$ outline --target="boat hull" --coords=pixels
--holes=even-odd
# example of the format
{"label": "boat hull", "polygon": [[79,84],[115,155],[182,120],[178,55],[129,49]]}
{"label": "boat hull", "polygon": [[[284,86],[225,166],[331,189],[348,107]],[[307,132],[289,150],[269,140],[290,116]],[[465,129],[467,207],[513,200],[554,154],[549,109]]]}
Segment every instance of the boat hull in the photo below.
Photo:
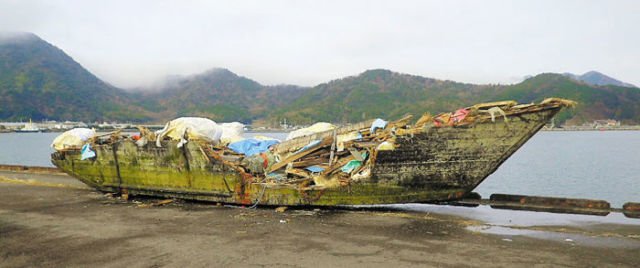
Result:
{"label": "boat hull", "polygon": [[400,203],[433,202],[461,199],[491,174],[510,156],[549,121],[562,107],[553,106],[526,113],[509,115],[507,120],[500,117],[492,121],[487,119],[463,126],[425,128],[419,133],[396,136],[396,150],[377,151],[369,179],[353,181],[345,185],[330,187],[304,187],[293,184],[258,183],[220,161],[210,158],[196,142],[191,142],[178,149],[173,141],[164,142],[160,148],[151,143],[141,147],[127,139],[110,144],[93,146],[98,156],[92,160],[80,160],[80,152],[76,150],[56,152],[51,156],[53,164],[92,187],[104,192],[120,193],[125,191],[130,195],[143,195],[248,205],[258,203],[262,205],[311,205],[316,206],[361,205]]}

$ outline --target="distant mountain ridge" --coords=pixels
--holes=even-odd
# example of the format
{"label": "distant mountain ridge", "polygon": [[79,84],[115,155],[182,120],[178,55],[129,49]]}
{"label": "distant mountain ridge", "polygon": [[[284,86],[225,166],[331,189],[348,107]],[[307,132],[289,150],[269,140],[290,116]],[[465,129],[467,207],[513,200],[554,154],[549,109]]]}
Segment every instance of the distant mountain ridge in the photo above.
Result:
{"label": "distant mountain ridge", "polygon": [[317,86],[309,90],[302,96],[290,104],[280,108],[271,117],[287,118],[292,122],[306,124],[316,121],[326,121],[346,123],[359,121],[377,117],[390,118],[399,117],[406,113],[420,114],[428,110],[437,111],[452,110],[469,102],[472,95],[479,90],[492,86],[467,84],[450,81],[446,81],[406,74],[398,73],[383,69],[375,69],[366,71],[358,75],[335,80]]}
{"label": "distant mountain ridge", "polygon": [[102,81],[88,71],[61,50],[33,34],[27,33],[1,33],[0,38],[0,119],[7,120],[27,120],[31,118],[35,120],[47,119],[92,121],[99,120],[133,120],[140,121],[149,119],[145,111],[132,104],[123,90],[114,87]]}
{"label": "distant mountain ridge", "polygon": [[598,85],[602,86],[609,85],[625,87],[636,87],[635,85],[621,81],[601,73],[596,71],[590,71],[580,75],[569,73],[563,73],[564,76],[571,78],[575,80],[584,82],[590,85]]}
{"label": "distant mountain ridge", "polygon": [[[204,116],[220,122],[231,121],[275,126],[284,119],[293,124],[306,124],[318,121],[346,123],[379,117],[389,119],[397,118],[407,113],[418,115],[428,111],[434,113],[450,111],[476,103],[510,99],[525,102],[539,101],[547,97],[561,97],[579,101],[578,108],[560,113],[555,123],[579,124],[598,119],[614,119],[633,124],[640,124],[640,89],[628,86],[610,85],[603,75],[592,74],[584,77],[591,79],[589,83],[568,75],[548,73],[533,76],[520,83],[512,85],[480,85],[441,80],[380,69],[368,70],[360,74],[330,81],[313,87],[289,85],[266,86],[222,68],[212,69],[197,75],[180,77],[174,76],[161,86],[147,91],[125,91],[105,83],[85,69],[61,50],[32,34],[4,35],[0,36],[0,120],[52,119],[57,120],[163,122],[179,116]],[[608,85],[591,85],[594,80]]]}
{"label": "distant mountain ridge", "polygon": [[576,125],[601,119],[616,119],[628,124],[640,124],[640,89],[632,87],[626,87],[611,85],[597,86],[577,81],[561,74],[551,73],[543,73],[526,80],[521,83],[500,88],[488,97],[494,99],[512,99],[523,102],[539,101],[546,97],[557,97],[570,99],[578,102],[576,109],[565,110],[556,117],[556,122],[567,122],[572,125]]}
{"label": "distant mountain ridge", "polygon": [[[282,106],[299,97],[308,88],[291,85],[264,86],[253,80],[238,75],[224,68],[214,68],[200,74],[173,79],[170,83],[146,93],[142,93],[138,97],[139,103],[145,103],[146,108],[162,113],[163,118],[172,118],[180,116],[201,116],[210,118],[217,121],[238,121],[249,123],[266,115],[271,109]],[[155,108],[163,107],[161,112]]]}
{"label": "distant mountain ridge", "polygon": [[580,124],[594,120],[611,118],[634,124],[640,123],[640,89],[628,87],[610,86],[594,86],[573,80],[560,74],[549,73],[539,74],[515,85],[475,85],[434,79],[382,70],[369,70],[359,75],[336,80],[314,87],[288,106],[284,106],[272,114],[272,122],[278,118],[286,118],[293,123],[308,123],[316,121],[353,122],[377,117],[388,118],[398,118],[407,113],[418,115],[428,111],[434,113],[452,111],[458,108],[469,106],[475,103],[502,100],[515,100],[522,103],[537,102],[549,97],[559,97],[579,101],[577,109],[563,112],[557,118],[556,123],[568,122],[572,124]]}

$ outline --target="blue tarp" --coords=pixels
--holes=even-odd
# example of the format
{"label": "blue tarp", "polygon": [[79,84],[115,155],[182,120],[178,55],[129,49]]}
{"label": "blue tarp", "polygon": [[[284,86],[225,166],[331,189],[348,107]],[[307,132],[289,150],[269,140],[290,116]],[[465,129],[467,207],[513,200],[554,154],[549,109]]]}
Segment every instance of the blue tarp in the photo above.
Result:
{"label": "blue tarp", "polygon": [[378,118],[373,122],[371,126],[370,133],[375,133],[375,131],[377,128],[384,129],[386,126],[388,122],[382,119]]}
{"label": "blue tarp", "polygon": [[266,140],[248,139],[238,141],[230,144],[227,146],[235,152],[245,154],[246,156],[250,156],[261,153],[267,151],[269,147],[279,143],[279,141],[275,140]]}
{"label": "blue tarp", "polygon": [[92,149],[90,145],[90,144],[86,143],[81,149],[81,160],[91,159],[92,158],[96,156],[96,154]]}
{"label": "blue tarp", "polygon": [[352,160],[350,161],[341,168],[341,171],[345,173],[350,173],[354,170],[361,166],[362,166],[363,162],[367,157],[368,156],[367,152],[364,152],[360,155],[362,155],[362,161],[358,160]]}
{"label": "blue tarp", "polygon": [[341,168],[341,171],[345,173],[350,173],[355,169],[361,166],[362,165],[362,161],[355,160],[351,160]]}
{"label": "blue tarp", "polygon": [[300,149],[297,151],[293,153],[296,154],[303,151],[307,150],[316,146],[321,143],[321,140],[313,140],[315,141],[311,141],[311,142]]}
{"label": "blue tarp", "polygon": [[286,174],[278,173],[270,173],[265,176],[269,179],[272,179],[278,181],[283,181],[287,179]]}
{"label": "blue tarp", "polygon": [[318,173],[323,171],[326,169],[319,166],[315,165],[314,166],[310,166],[305,168],[307,170],[314,173]]}

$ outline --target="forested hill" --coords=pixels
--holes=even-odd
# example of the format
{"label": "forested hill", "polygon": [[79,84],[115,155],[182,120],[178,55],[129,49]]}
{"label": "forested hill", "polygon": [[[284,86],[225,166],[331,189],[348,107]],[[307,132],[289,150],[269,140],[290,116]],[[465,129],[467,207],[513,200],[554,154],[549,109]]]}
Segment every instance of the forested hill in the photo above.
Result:
{"label": "forested hill", "polygon": [[[511,99],[523,102],[539,101],[547,97],[561,97],[580,102],[576,109],[561,113],[556,123],[579,124],[597,119],[617,119],[629,124],[640,124],[640,88],[609,84],[613,78],[592,74],[588,74],[589,81],[583,81],[567,74],[541,74],[514,85],[477,85],[404,74],[382,69],[369,70],[357,75],[334,80],[311,88],[291,85],[266,86],[225,69],[212,69],[201,74],[174,79],[162,86],[141,91],[125,91],[105,83],[84,68],[61,50],[32,34],[25,33],[9,34],[0,34],[0,120],[32,120],[50,119],[57,120],[163,122],[179,116],[205,116],[217,121],[237,121],[267,125],[276,125],[284,119],[293,124],[306,124],[318,121],[342,123],[353,122],[379,117],[389,119],[398,118],[409,112],[417,116],[427,111],[434,113],[450,111],[476,103]],[[596,85],[594,81],[607,85]]]}
{"label": "forested hill", "polygon": [[407,113],[420,114],[426,111],[448,111],[479,100],[473,97],[483,90],[489,90],[494,87],[439,80],[378,69],[366,71],[359,75],[335,80],[315,87],[309,90],[302,96],[290,104],[279,109],[271,116],[279,118],[286,118],[293,123],[304,124],[316,121],[345,122],[354,122],[377,117],[388,118],[397,118]]}
{"label": "forested hill", "polygon": [[388,118],[398,118],[407,113],[418,115],[428,111],[435,113],[450,111],[476,103],[500,100],[516,100],[524,103],[540,101],[548,97],[560,97],[574,100],[579,102],[578,108],[560,114],[557,122],[562,123],[566,121],[571,124],[580,124],[594,120],[612,118],[631,124],[640,124],[640,89],[633,87],[624,87],[611,85],[597,86],[575,80],[562,75],[549,73],[541,74],[514,85],[480,85],[468,84],[397,73],[387,70],[368,70],[359,75],[336,80],[316,86],[292,103],[281,108],[272,114],[272,121],[285,118],[294,123],[307,123],[316,121],[353,122],[377,117]]}
{"label": "forested hill", "polygon": [[483,98],[500,99],[513,99],[522,102],[538,101],[546,97],[551,96],[565,98],[577,101],[579,105],[573,110],[567,110],[559,115],[559,123],[568,120],[568,123],[574,125],[599,119],[616,119],[628,124],[640,124],[640,89],[635,87],[626,87],[611,85],[592,85],[571,79],[560,74],[548,73],[544,73],[528,79],[518,84],[499,88],[493,95],[483,96]]}
{"label": "forested hill", "polygon": [[307,88],[290,85],[264,86],[255,81],[238,75],[226,69],[216,68],[197,75],[175,79],[161,87],[147,92],[138,93],[138,101],[145,108],[156,113],[158,118],[174,118],[180,116],[201,116],[210,118],[216,121],[239,121],[247,123],[264,118],[273,110],[286,104],[302,95]]}
{"label": "forested hill", "polygon": [[61,50],[33,34],[27,33],[0,33],[0,120],[38,120],[45,119],[90,121],[101,120],[142,121],[150,119],[149,115],[135,104],[130,102],[125,92],[102,81],[88,71]]}

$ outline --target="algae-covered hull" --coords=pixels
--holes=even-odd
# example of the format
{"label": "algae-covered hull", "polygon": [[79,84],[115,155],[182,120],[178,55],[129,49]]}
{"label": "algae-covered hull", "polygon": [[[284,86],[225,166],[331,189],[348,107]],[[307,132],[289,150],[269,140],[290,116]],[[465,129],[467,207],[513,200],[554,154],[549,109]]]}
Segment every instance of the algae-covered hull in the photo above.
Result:
{"label": "algae-covered hull", "polygon": [[151,143],[139,147],[132,139],[118,139],[110,143],[92,145],[97,157],[89,160],[80,160],[80,150],[59,151],[52,154],[52,162],[62,170],[96,189],[106,192],[126,192],[130,195],[143,195],[240,204],[285,205],[315,205],[320,206],[431,202],[459,199],[471,191],[549,121],[565,105],[555,102],[505,109],[506,113],[497,116],[480,112],[466,123],[458,123],[447,126],[435,126],[431,123],[418,126],[403,126],[388,130],[387,136],[394,142],[394,150],[370,150],[371,155],[367,166],[370,170],[367,176],[345,178],[343,173],[339,183],[322,185],[309,180],[292,180],[281,182],[266,181],[263,177],[252,175],[213,152],[212,148],[197,142],[190,142],[178,149],[175,141],[164,141],[161,148]]}

